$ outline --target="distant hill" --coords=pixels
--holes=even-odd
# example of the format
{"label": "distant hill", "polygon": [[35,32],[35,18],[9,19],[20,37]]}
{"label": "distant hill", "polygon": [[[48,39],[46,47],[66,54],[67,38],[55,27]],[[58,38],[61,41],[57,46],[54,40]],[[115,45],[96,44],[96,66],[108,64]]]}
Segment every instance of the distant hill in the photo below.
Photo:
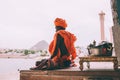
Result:
{"label": "distant hill", "polygon": [[42,50],[46,49],[47,50],[49,45],[45,40],[41,40],[43,41],[40,41],[29,49],[32,50],[36,50],[34,51]]}

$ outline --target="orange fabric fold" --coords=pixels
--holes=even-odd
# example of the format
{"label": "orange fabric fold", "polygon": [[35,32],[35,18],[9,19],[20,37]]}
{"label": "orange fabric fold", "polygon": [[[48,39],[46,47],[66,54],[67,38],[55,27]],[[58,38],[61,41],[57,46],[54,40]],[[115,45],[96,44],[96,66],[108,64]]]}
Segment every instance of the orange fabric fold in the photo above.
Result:
{"label": "orange fabric fold", "polygon": [[[64,58],[68,60],[69,59],[70,60],[74,60],[76,57],[76,50],[74,46],[74,42],[76,41],[76,37],[74,36],[75,35],[69,32],[64,30],[59,30],[61,31],[58,31],[55,33],[53,41],[50,43],[49,47],[49,51],[51,55],[52,55],[55,49],[57,37],[57,34],[59,34],[64,38],[64,42],[68,51],[70,54],[70,56],[64,57]],[[57,56],[53,58],[55,62],[56,61],[58,61],[56,60],[60,58],[60,53],[61,55],[60,50],[58,50]]]}

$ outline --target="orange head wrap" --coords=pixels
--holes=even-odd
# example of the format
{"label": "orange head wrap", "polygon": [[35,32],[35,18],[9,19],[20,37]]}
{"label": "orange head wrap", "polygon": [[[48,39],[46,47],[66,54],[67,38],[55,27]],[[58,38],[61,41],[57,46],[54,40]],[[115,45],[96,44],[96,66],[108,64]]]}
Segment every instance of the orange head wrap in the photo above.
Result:
{"label": "orange head wrap", "polygon": [[60,26],[64,28],[68,27],[67,26],[67,25],[66,21],[61,18],[56,18],[54,22],[55,26]]}

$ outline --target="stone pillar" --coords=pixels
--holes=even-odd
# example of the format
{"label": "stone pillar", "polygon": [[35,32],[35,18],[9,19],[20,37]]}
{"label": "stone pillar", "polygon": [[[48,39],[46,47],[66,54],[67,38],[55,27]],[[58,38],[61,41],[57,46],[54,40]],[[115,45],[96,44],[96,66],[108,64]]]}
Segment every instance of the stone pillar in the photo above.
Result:
{"label": "stone pillar", "polygon": [[100,28],[101,32],[100,30],[101,34],[101,41],[105,41],[105,37],[104,26],[104,16],[105,14],[102,10],[100,14],[99,12],[100,20]]}
{"label": "stone pillar", "polygon": [[[111,6],[113,18],[113,22],[114,24],[112,28],[113,35],[113,39],[114,43],[115,53],[117,57],[119,66],[120,66],[120,28],[118,15],[117,6],[119,6],[120,6],[120,4],[120,3],[117,3],[117,0],[111,0]],[[120,13],[120,12],[119,11],[119,13]],[[119,17],[120,17],[120,16],[119,15]],[[119,5],[118,5],[118,4],[119,4]]]}
{"label": "stone pillar", "polygon": [[110,42],[113,43],[113,37],[112,28],[111,26],[109,30],[110,34]]}

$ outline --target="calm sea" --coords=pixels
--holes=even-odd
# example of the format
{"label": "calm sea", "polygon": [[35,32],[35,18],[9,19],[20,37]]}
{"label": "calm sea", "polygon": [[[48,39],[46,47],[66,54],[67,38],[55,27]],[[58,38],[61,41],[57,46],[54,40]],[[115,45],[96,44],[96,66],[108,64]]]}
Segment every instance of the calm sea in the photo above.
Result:
{"label": "calm sea", "polygon": [[34,66],[35,64],[36,59],[14,59],[0,58],[0,80],[19,80],[19,71],[22,70],[29,70],[29,68]]}

